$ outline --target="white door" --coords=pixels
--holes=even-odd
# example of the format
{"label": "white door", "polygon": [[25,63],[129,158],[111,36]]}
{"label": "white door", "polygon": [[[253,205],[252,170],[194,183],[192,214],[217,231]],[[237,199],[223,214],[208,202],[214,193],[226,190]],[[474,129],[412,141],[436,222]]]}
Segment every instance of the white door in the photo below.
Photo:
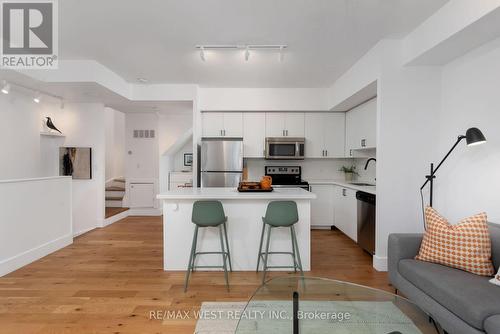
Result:
{"label": "white door", "polygon": [[355,241],[357,241],[357,208],[356,191],[354,190],[338,186],[335,186],[334,193],[334,211],[335,209],[334,225],[342,232],[350,238]]}
{"label": "white door", "polygon": [[227,137],[243,137],[243,114],[240,112],[224,112],[223,123],[223,131],[224,129],[223,135]]}
{"label": "white door", "polygon": [[286,113],[285,118],[285,135],[289,137],[304,137],[305,127],[304,125],[305,121],[305,113],[295,112],[289,112],[291,113]]}
{"label": "white door", "polygon": [[243,115],[243,143],[244,147],[243,149],[244,157],[255,158],[260,158],[264,157],[265,139],[266,135],[265,122],[266,120],[265,113],[259,112],[245,112]]}
{"label": "white door", "polygon": [[285,136],[285,113],[276,112],[265,113],[266,120],[265,121],[266,137],[281,137]]}
{"label": "white door", "polygon": [[337,158],[344,157],[345,147],[345,113],[324,113],[322,122],[324,129],[324,148],[326,156],[332,158]]}
{"label": "white door", "polygon": [[334,201],[334,185],[311,185],[311,192],[317,195],[316,199],[311,200],[311,225],[321,227],[331,227],[334,223],[334,209],[333,205]]}
{"label": "white door", "polygon": [[305,116],[305,136],[306,140],[305,149],[305,158],[321,158],[325,156],[325,149],[324,140],[325,138],[323,122],[324,122],[324,113],[307,113]]}
{"label": "white door", "polygon": [[223,137],[224,118],[224,114],[216,112],[206,112],[202,114],[202,137]]}
{"label": "white door", "polygon": [[350,189],[346,189],[346,194],[344,197],[344,206],[346,209],[346,229],[345,234],[357,243],[357,207],[356,190]]}
{"label": "white door", "polygon": [[130,199],[129,206],[132,208],[150,208],[154,207],[154,200],[155,196],[154,189],[154,183],[130,183]]}

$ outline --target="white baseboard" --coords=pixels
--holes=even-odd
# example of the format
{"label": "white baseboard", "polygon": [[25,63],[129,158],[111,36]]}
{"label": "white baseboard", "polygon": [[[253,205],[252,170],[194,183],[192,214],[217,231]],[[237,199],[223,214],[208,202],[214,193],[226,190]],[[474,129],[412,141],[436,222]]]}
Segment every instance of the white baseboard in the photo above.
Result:
{"label": "white baseboard", "polygon": [[74,233],[73,236],[73,237],[77,237],[90,231],[96,228],[99,228],[100,226],[101,225],[94,227],[93,227],[79,231]]}
{"label": "white baseboard", "polygon": [[73,243],[73,237],[70,235],[66,235],[31,249],[12,257],[0,262],[0,277],[5,275],[20,268],[33,262],[45,256],[69,245]]}
{"label": "white baseboard", "polygon": [[373,267],[378,271],[384,272],[388,271],[387,258],[388,257],[380,257],[376,255],[374,255],[373,258]]}
{"label": "white baseboard", "polygon": [[153,208],[132,208],[127,211],[129,213],[128,216],[160,216],[162,215],[162,211],[161,209]]}
{"label": "white baseboard", "polygon": [[116,222],[129,216],[129,211],[131,210],[126,210],[110,217],[105,219],[103,224],[103,228],[104,227],[108,226]]}

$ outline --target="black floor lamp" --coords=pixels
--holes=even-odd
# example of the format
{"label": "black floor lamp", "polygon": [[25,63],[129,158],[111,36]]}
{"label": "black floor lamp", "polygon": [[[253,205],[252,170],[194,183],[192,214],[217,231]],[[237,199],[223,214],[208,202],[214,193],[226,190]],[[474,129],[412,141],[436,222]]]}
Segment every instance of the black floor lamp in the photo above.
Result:
{"label": "black floor lamp", "polygon": [[426,184],[430,183],[430,205],[432,208],[433,202],[433,182],[436,176],[434,176],[444,162],[463,139],[466,139],[467,146],[472,146],[481,144],[487,142],[482,132],[477,128],[469,128],[466,132],[466,134],[458,136],[457,140],[450,150],[448,152],[437,166],[435,169],[433,163],[430,164],[430,174],[426,176],[426,180],[427,179],[420,189],[421,193]]}

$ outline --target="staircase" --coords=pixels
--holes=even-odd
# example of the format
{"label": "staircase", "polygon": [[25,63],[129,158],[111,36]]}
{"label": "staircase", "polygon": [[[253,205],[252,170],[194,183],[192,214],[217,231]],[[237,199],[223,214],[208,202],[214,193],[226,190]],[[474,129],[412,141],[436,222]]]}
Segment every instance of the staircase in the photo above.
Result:
{"label": "staircase", "polygon": [[123,198],[125,194],[125,179],[117,178],[112,181],[111,183],[106,186],[105,191],[105,207],[114,207],[119,208],[123,207]]}

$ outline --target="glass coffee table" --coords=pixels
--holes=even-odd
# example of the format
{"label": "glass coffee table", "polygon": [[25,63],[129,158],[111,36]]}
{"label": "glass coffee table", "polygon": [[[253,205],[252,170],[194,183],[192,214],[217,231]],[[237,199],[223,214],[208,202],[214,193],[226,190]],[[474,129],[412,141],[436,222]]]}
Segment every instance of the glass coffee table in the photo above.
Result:
{"label": "glass coffee table", "polygon": [[415,305],[406,299],[390,293],[371,288],[345,282],[319,278],[290,276],[273,278],[258,289],[241,313],[236,331],[239,334],[261,333],[272,334],[307,334],[337,333],[342,334],[416,334],[439,333],[436,326],[430,320],[429,316]]}

